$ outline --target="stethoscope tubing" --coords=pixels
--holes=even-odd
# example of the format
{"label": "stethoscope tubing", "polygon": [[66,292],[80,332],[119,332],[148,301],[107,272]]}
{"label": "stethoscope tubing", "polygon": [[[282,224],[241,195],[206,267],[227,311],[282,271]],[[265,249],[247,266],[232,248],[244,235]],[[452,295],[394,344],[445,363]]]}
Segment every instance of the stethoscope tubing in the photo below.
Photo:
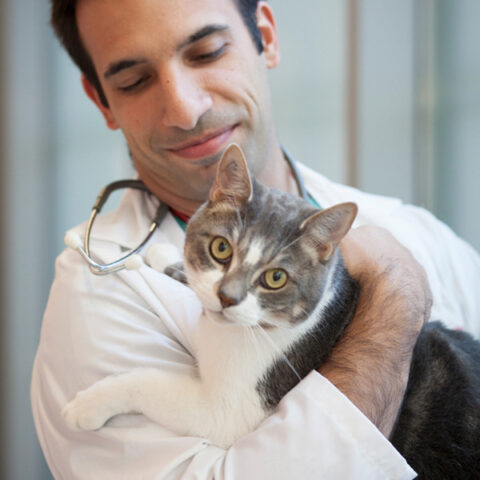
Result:
{"label": "stethoscope tubing", "polygon": [[[96,275],[105,275],[117,272],[124,269],[134,269],[139,267],[142,262],[138,254],[150,239],[167,214],[169,207],[165,204],[160,202],[154,218],[144,239],[136,248],[130,251],[124,256],[113,262],[106,264],[102,264],[95,261],[92,257],[90,251],[90,239],[91,233],[96,216],[101,210],[112,192],[120,189],[131,188],[140,190],[150,195],[153,195],[141,180],[126,179],[113,182],[105,186],[98,195],[94,204],[92,210],[86,229],[83,245],[79,237],[69,231],[65,237],[65,243],[70,247],[78,251],[81,256],[87,263],[92,273]],[[284,157],[290,168],[298,189],[299,195],[304,199],[308,201],[308,193],[296,163],[290,155],[283,149]]]}

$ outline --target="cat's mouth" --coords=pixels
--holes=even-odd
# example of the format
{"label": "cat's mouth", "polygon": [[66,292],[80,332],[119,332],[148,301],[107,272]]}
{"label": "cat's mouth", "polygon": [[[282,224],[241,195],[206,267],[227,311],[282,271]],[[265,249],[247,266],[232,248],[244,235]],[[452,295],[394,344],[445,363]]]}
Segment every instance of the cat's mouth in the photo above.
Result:
{"label": "cat's mouth", "polygon": [[205,310],[206,315],[210,318],[214,320],[215,322],[223,324],[236,325],[236,322],[224,315],[223,310]]}
{"label": "cat's mouth", "polygon": [[223,309],[221,310],[206,310],[206,314],[216,322],[224,325],[228,325],[242,327],[259,327],[258,323],[251,320],[251,318],[245,318],[240,315],[233,314],[227,310]]}

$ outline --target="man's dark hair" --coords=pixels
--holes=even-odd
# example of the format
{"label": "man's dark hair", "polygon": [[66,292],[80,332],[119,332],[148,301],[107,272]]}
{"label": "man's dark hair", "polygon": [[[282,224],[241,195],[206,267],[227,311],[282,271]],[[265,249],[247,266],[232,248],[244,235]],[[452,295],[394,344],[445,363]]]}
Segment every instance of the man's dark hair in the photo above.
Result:
{"label": "man's dark hair", "polygon": [[[108,106],[107,100],[103,91],[96,71],[92,61],[81,40],[76,20],[76,10],[77,0],[51,0],[51,23],[58,38],[72,59],[89,81],[95,88],[103,105]],[[259,0],[233,0],[239,11],[245,24],[249,31],[256,48],[259,53],[263,52],[263,48],[260,31],[257,26],[256,13],[257,4]]]}

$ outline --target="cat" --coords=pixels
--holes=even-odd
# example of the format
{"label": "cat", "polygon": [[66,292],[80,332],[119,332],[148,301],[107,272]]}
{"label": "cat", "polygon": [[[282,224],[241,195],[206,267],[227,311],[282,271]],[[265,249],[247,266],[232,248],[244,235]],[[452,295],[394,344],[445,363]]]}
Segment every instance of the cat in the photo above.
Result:
{"label": "cat", "polygon": [[[179,434],[200,436],[225,449],[239,438],[256,428],[275,408],[283,396],[311,371],[326,361],[336,342],[353,316],[360,287],[345,269],[338,245],[351,226],[358,212],[355,203],[345,203],[321,210],[303,200],[265,186],[250,177],[243,153],[237,145],[230,145],[223,155],[207,201],[191,218],[187,227],[184,252],[184,271],[176,266],[165,269],[173,276],[189,283],[204,307],[196,334],[198,375],[194,377],[151,369],[140,369],[103,379],[79,394],[62,410],[67,424],[75,430],[94,430],[102,427],[108,419],[120,413],[139,412]],[[480,478],[480,345],[466,333],[446,330],[439,322],[431,322],[422,330],[414,350],[410,376],[402,406],[390,439],[422,479]]]}

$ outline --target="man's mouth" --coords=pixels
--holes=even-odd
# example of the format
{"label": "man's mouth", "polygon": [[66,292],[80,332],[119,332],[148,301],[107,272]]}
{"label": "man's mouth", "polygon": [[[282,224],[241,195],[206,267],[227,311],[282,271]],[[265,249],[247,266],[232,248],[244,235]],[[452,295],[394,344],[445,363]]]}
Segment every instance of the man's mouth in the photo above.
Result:
{"label": "man's mouth", "polygon": [[197,140],[191,141],[175,148],[167,149],[170,152],[182,158],[194,160],[208,157],[214,155],[223,148],[233,133],[237,125],[233,125],[204,136]]}

